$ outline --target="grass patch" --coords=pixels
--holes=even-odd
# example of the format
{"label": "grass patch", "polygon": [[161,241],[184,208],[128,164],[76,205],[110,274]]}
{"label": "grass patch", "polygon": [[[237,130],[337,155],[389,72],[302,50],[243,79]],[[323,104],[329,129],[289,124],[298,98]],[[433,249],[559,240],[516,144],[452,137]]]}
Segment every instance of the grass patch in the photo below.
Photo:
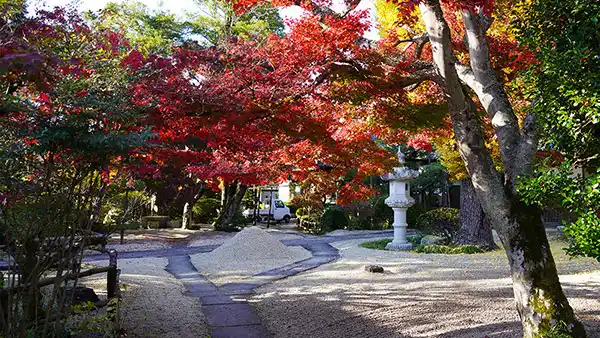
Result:
{"label": "grass patch", "polygon": [[[478,246],[473,245],[451,246],[434,244],[424,245],[419,245],[421,236],[410,236],[406,239],[414,245],[413,251],[420,253],[437,254],[473,254],[486,252]],[[392,241],[392,238],[381,239],[372,241],[368,241],[358,245],[363,248],[381,250],[386,250],[386,245]]]}
{"label": "grass patch", "polygon": [[391,242],[392,242],[393,238],[384,238],[386,239],[382,239],[373,241],[368,241],[361,244],[360,243],[360,247],[370,249],[385,250],[386,245]]}

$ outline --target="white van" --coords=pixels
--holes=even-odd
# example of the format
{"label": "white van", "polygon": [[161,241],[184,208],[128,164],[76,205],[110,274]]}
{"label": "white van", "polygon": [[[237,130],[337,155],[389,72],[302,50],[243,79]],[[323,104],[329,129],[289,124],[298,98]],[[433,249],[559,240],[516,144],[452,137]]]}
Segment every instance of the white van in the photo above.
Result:
{"label": "white van", "polygon": [[[266,222],[270,214],[271,220],[278,221],[276,222],[282,221],[286,223],[289,223],[291,219],[290,209],[285,204],[282,200],[274,199],[270,207],[263,209],[256,210],[257,214],[257,220],[261,222]],[[254,216],[254,209],[247,209],[243,211],[243,215],[247,218],[252,219]]]}

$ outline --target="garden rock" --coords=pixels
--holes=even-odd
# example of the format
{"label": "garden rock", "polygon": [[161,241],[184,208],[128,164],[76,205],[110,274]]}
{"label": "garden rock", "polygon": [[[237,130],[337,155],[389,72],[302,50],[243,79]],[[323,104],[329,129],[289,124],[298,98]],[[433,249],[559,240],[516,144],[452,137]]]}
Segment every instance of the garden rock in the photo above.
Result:
{"label": "garden rock", "polygon": [[365,271],[373,273],[383,273],[384,271],[383,267],[376,265],[369,265],[365,266]]}
{"label": "garden rock", "polygon": [[99,297],[95,293],[94,289],[79,285],[75,287],[71,286],[64,287],[64,291],[66,292],[67,297],[73,296],[73,305],[83,304],[89,302],[95,303],[99,301]]}
{"label": "garden rock", "polygon": [[420,242],[421,245],[428,245],[437,243],[443,240],[441,237],[433,236],[425,236],[427,237],[423,237]]}

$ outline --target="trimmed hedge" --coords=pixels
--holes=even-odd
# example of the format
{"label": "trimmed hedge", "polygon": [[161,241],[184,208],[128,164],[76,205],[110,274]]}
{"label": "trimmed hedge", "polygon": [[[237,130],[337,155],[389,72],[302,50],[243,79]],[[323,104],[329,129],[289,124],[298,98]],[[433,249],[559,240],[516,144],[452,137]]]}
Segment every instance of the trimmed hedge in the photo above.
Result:
{"label": "trimmed hedge", "polygon": [[428,235],[432,235],[444,238],[444,243],[451,243],[459,231],[460,225],[459,209],[449,208],[439,208],[428,211],[417,218],[416,229],[421,231]]}

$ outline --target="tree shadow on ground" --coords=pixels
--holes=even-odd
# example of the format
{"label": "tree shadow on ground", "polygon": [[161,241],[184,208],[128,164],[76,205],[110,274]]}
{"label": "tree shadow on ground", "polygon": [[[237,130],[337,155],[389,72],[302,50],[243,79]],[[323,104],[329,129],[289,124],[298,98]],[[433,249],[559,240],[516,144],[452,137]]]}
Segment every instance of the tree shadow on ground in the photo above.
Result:
{"label": "tree shadow on ground", "polygon": [[[375,276],[339,271],[316,271],[295,277],[294,283],[277,283],[259,291],[263,292],[252,299],[262,317],[265,324],[275,337],[348,338],[390,337],[499,338],[520,337],[522,333],[521,324],[514,304],[512,286],[508,278],[491,278],[453,281],[444,276],[443,269],[436,272],[434,268],[431,278],[397,278],[392,274]],[[594,280],[583,280],[579,282],[563,282],[565,294],[577,305],[575,311],[587,328],[589,337],[600,337],[600,318],[598,309],[600,296],[599,282]]]}

